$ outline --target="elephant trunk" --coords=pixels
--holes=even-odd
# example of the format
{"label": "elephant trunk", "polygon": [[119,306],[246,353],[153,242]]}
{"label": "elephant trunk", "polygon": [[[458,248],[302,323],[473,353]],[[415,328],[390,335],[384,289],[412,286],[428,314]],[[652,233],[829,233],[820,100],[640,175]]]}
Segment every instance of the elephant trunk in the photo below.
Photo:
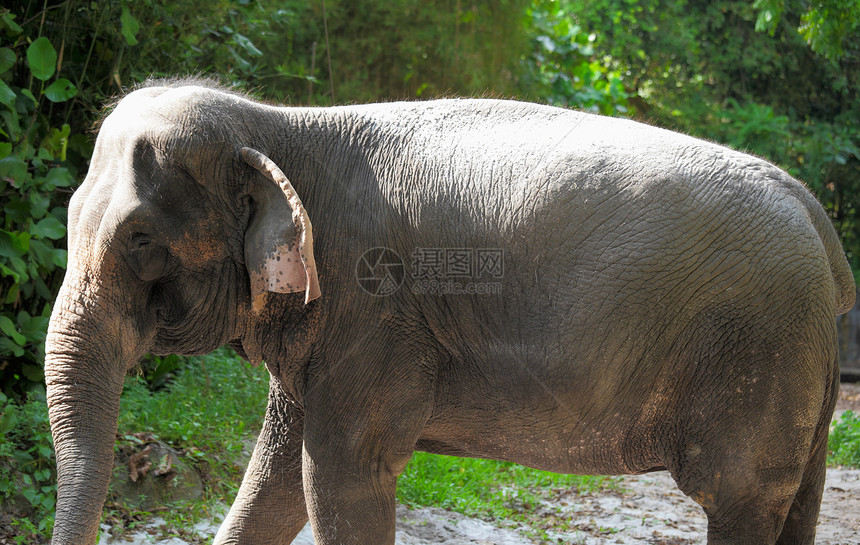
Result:
{"label": "elephant trunk", "polygon": [[84,297],[68,297],[65,285],[57,300],[51,320],[46,345],[45,373],[49,414],[57,461],[58,491],[53,539],[53,545],[92,545],[96,540],[99,524],[113,466],[113,452],[123,380],[126,367],[123,363],[118,338],[105,333],[111,330],[100,317],[96,325],[92,317],[97,314],[83,304]]}

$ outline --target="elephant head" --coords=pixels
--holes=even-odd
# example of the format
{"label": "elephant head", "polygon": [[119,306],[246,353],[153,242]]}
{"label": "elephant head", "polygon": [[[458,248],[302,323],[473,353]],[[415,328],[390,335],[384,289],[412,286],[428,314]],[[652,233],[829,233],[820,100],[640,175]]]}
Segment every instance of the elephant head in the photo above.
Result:
{"label": "elephant head", "polygon": [[[45,367],[49,410],[58,463],[58,496],[54,543],[94,543],[111,470],[120,396],[124,375],[146,353],[206,353],[226,342],[243,340],[256,316],[263,311],[267,292],[303,292],[305,304],[320,295],[313,249],[312,227],[308,215],[291,183],[266,153],[278,150],[272,139],[261,138],[276,111],[240,97],[201,87],[143,87],[124,98],[102,124],[87,177],[69,205],[69,264],[49,325]],[[246,350],[257,361],[261,355]]]}

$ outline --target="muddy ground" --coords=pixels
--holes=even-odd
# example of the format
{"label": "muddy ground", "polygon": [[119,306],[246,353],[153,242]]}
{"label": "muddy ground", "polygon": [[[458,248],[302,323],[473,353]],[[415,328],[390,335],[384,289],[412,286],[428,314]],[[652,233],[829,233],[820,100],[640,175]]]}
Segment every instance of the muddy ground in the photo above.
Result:
{"label": "muddy ground", "polygon": [[[527,528],[513,524],[502,527],[435,508],[409,510],[401,506],[398,510],[397,545],[533,545],[537,543],[566,543],[591,545],[634,544],[680,545],[706,542],[706,519],[700,508],[678,490],[668,473],[661,472],[646,475],[621,477],[617,490],[605,490],[592,494],[565,493],[537,508],[543,522],[540,527]],[[829,467],[819,522],[817,544],[822,545],[860,545],[860,471]],[[860,384],[843,384],[837,414],[850,410],[860,413]],[[162,545],[186,545],[179,537],[161,540],[142,532],[131,543],[158,543]],[[294,545],[313,545],[309,528],[305,528]],[[201,536],[212,535],[217,528],[217,523],[197,528]],[[123,541],[104,539],[99,545],[116,544]]]}

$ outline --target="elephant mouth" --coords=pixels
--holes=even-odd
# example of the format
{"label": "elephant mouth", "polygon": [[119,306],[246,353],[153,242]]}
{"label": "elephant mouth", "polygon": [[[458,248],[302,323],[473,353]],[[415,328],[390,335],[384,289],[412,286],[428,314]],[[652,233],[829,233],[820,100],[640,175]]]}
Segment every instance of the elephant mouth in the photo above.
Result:
{"label": "elephant mouth", "polygon": [[234,289],[220,289],[209,286],[212,278],[226,279],[228,285],[232,276],[228,266],[220,270],[200,274],[200,281],[188,283],[187,279],[181,284],[164,279],[152,286],[149,298],[155,329],[153,344],[148,351],[154,354],[165,354],[180,353],[188,355],[201,355],[206,354],[225,344],[232,339],[241,338],[236,310],[237,296]]}
{"label": "elephant mouth", "polygon": [[159,282],[153,286],[150,295],[150,299],[159,331],[165,331],[175,327],[183,321],[189,314],[189,309],[181,290],[171,282]]}

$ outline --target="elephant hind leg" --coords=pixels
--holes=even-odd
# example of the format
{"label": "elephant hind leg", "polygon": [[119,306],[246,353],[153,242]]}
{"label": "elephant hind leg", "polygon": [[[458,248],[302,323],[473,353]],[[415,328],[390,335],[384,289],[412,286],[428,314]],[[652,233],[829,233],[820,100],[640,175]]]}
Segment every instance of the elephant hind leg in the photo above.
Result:
{"label": "elephant hind leg", "polygon": [[784,522],[800,485],[804,468],[802,464],[794,462],[780,467],[774,467],[748,456],[749,452],[730,453],[731,447],[715,455],[713,445],[690,445],[687,450],[694,453],[701,449],[701,456],[711,458],[703,463],[670,468],[673,477],[681,490],[703,508],[708,520],[708,545],[742,544],[774,545],[782,530]]}
{"label": "elephant hind leg", "polygon": [[826,439],[821,446],[817,449],[805,469],[800,486],[793,500],[777,543],[779,545],[814,545],[818,518],[825,480],[826,452]]}
{"label": "elephant hind leg", "polygon": [[[793,462],[781,467],[772,465],[779,460],[770,460],[771,467],[753,467],[738,458],[727,457],[727,461],[708,478],[690,479],[690,469],[672,472],[683,491],[703,507],[708,517],[708,545],[728,543],[741,544],[813,545],[825,480],[827,445],[827,425],[815,432],[811,457],[803,463]],[[810,444],[799,437],[798,442]]]}
{"label": "elephant hind leg", "polygon": [[[781,533],[777,542],[778,545],[812,545],[815,541],[815,537],[821,501],[825,484],[827,445],[829,428],[838,395],[839,381],[839,373],[834,371],[827,397],[827,405],[820,418],[813,445],[812,453],[804,471],[799,489],[795,496]],[[838,362],[833,367],[838,371]]]}
{"label": "elephant hind leg", "polygon": [[[779,315],[777,309],[746,316],[741,309],[721,309],[690,324],[687,338],[682,338],[672,378],[689,392],[669,407],[661,456],[680,489],[703,508],[708,518],[708,544],[741,544],[812,543],[823,482],[827,427],[835,403],[838,375],[836,332],[831,310],[804,299],[804,291],[800,291],[792,312]],[[779,316],[779,318],[762,320],[759,316]]]}
{"label": "elephant hind leg", "polygon": [[715,472],[713,479],[696,482],[694,486],[686,486],[681,489],[703,508],[708,518],[708,545],[747,544],[775,545],[778,538],[799,482],[799,478],[784,477],[772,478],[764,470],[753,474],[739,472],[733,475],[726,475],[723,471]]}
{"label": "elephant hind leg", "polygon": [[[762,386],[763,379],[754,383],[746,377],[747,391],[763,387],[765,395],[737,396],[724,400],[720,411],[694,410],[684,423],[685,433],[680,434],[681,440],[674,448],[674,455],[667,465],[682,491],[703,507],[708,519],[708,544],[743,544],[812,543],[820,498],[825,447],[819,449],[821,433],[818,424],[827,390],[823,384],[817,389],[802,381]],[[730,392],[736,392],[741,386],[733,384]]]}

